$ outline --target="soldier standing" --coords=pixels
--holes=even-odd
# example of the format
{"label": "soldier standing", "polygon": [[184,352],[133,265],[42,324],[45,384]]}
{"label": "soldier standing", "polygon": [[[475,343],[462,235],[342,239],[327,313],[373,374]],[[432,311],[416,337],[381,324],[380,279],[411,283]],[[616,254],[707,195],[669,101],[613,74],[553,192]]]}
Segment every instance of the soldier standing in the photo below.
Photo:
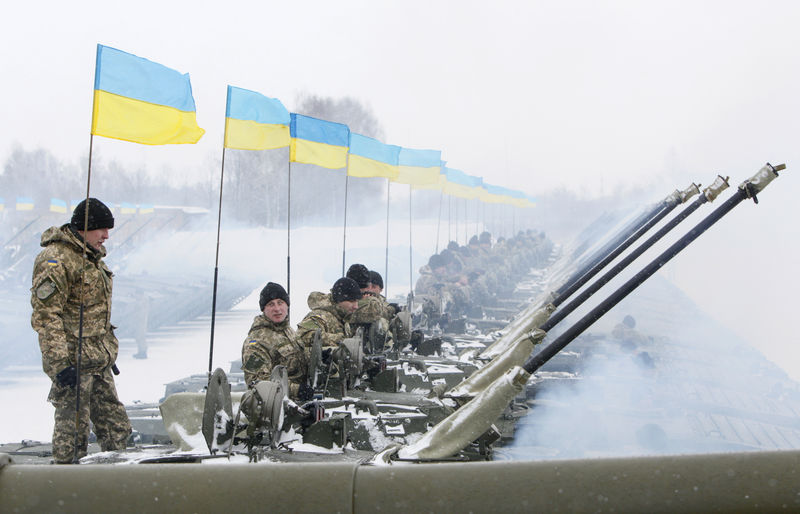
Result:
{"label": "soldier standing", "polygon": [[[41,245],[44,249],[36,257],[33,270],[31,303],[33,308],[31,325],[38,334],[44,372],[53,380],[48,399],[56,408],[53,438],[53,456],[56,463],[69,463],[86,455],[91,421],[102,451],[123,450],[132,429],[124,407],[118,398],[112,372],[118,373],[115,363],[118,353],[118,342],[111,324],[112,273],[103,261],[106,251],[103,245],[114,225],[114,218],[109,208],[97,199],[89,198],[78,204],[69,223],[59,227],[51,227],[42,234]],[[76,430],[76,386],[80,386],[80,411]],[[79,335],[82,335],[80,375],[77,368]]]}
{"label": "soldier standing", "polygon": [[247,384],[261,380],[269,380],[274,366],[281,365],[286,366],[289,382],[289,396],[293,399],[306,399],[306,392],[308,364],[305,351],[294,330],[289,324],[288,312],[289,306],[289,296],[280,284],[269,282],[260,293],[259,306],[262,313],[255,317],[242,349],[242,366]]}

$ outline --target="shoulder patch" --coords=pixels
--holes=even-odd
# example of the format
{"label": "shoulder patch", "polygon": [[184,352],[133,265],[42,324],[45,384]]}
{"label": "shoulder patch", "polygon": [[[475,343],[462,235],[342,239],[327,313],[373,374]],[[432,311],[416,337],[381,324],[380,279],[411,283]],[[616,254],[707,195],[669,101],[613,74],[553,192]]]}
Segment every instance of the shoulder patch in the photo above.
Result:
{"label": "shoulder patch", "polygon": [[58,264],[58,260],[56,259],[51,259],[46,262],[48,266],[57,266]]}
{"label": "shoulder patch", "polygon": [[253,339],[248,342],[248,345],[253,345],[257,344],[257,340],[255,339]]}
{"label": "shoulder patch", "polygon": [[51,297],[55,293],[57,289],[53,281],[48,276],[36,289],[35,294],[39,300],[44,301]]}

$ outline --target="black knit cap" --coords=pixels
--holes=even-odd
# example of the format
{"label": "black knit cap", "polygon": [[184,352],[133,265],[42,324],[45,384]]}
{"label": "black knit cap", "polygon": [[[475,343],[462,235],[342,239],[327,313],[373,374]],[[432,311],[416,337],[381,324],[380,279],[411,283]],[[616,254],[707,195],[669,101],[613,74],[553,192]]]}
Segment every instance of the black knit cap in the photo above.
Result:
{"label": "black knit cap", "polygon": [[453,241],[450,241],[448,244],[447,249],[453,251],[454,251],[458,250],[459,246],[457,242]]}
{"label": "black knit cap", "polygon": [[468,243],[470,245],[478,245],[479,243],[479,241],[478,236],[474,235],[470,238],[470,239]]}
{"label": "black knit cap", "polygon": [[382,277],[378,272],[371,270],[369,271],[370,277],[370,278],[369,282],[374,285],[379,287],[380,289],[384,289],[384,285]]}
{"label": "black knit cap", "polygon": [[355,281],[361,289],[368,287],[370,280],[370,274],[368,269],[365,265],[361,264],[353,264],[347,269],[346,277],[351,279]]}
{"label": "black knit cap", "polygon": [[267,303],[275,299],[282,299],[288,306],[290,303],[288,294],[280,284],[269,282],[262,290],[260,294],[259,303],[260,310],[263,311]]}
{"label": "black knit cap", "polygon": [[491,234],[487,231],[485,231],[480,234],[479,240],[481,244],[491,244]]}
{"label": "black knit cap", "polygon": [[343,301],[356,301],[362,298],[361,288],[359,286],[357,282],[350,278],[344,277],[337,280],[331,289],[332,300],[335,304]]}
{"label": "black knit cap", "polygon": [[433,254],[429,259],[428,264],[431,269],[434,269],[448,265],[444,258],[438,254]]}
{"label": "black knit cap", "polygon": [[86,199],[80,202],[74,209],[70,224],[74,229],[83,231],[85,229],[88,231],[105,228],[109,229],[114,227],[114,218],[111,211],[106,205],[96,198],[88,198],[89,203],[88,216],[88,225],[86,225]]}

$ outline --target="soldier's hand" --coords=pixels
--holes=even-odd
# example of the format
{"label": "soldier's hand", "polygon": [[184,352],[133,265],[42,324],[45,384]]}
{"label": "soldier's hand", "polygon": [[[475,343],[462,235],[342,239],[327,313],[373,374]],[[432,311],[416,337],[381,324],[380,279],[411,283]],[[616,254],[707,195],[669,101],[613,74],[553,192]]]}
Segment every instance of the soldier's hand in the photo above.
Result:
{"label": "soldier's hand", "polygon": [[389,303],[389,305],[394,311],[394,313],[395,315],[401,311],[401,310],[400,306],[396,303]]}
{"label": "soldier's hand", "polygon": [[65,387],[69,387],[74,388],[77,383],[77,371],[74,366],[70,366],[63,369],[56,375],[56,380],[60,386]]}

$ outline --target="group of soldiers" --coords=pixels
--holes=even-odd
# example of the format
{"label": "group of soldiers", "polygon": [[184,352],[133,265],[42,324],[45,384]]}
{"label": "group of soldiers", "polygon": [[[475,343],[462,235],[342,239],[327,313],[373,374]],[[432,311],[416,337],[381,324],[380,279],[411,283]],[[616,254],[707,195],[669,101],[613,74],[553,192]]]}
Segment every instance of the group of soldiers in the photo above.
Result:
{"label": "group of soldiers", "polygon": [[415,288],[417,303],[422,306],[424,322],[429,326],[436,324],[446,325],[448,321],[465,317],[480,318],[484,316],[484,308],[497,306],[500,301],[511,296],[520,278],[545,257],[546,249],[542,243],[545,239],[544,234],[529,230],[507,239],[501,237],[493,244],[492,235],[485,231],[479,235],[473,235],[465,247],[452,240],[445,249],[429,258],[428,264],[422,267]]}
{"label": "group of soldiers", "polygon": [[[107,253],[103,245],[115,223],[111,210],[96,198],[87,198],[76,207],[69,223],[45,230],[40,244],[44,247],[35,260],[31,287],[32,327],[38,333],[44,372],[53,380],[48,400],[56,407],[52,454],[56,463],[71,463],[86,455],[91,422],[102,451],[124,449],[131,433],[131,424],[115,389],[114,375],[119,373],[116,363],[119,345],[111,320],[112,273],[102,260]],[[342,340],[353,337],[360,326],[373,352],[399,347],[412,340],[410,314],[383,297],[383,278],[362,264],[353,264],[328,292],[312,292],[307,299],[310,310],[294,330],[289,324],[290,297],[281,285],[270,281],[259,293],[259,313],[253,321],[242,348],[242,368],[248,385],[271,379],[276,366],[285,367],[291,399],[302,401],[313,398],[314,392],[309,380],[309,359],[316,340],[328,360]],[[513,291],[516,277],[524,275],[541,252],[543,235],[527,231],[505,241],[502,237],[493,245],[489,232],[473,237],[465,248],[452,242],[448,248],[430,258],[417,283],[416,292],[423,305],[437,305],[438,315],[465,316]]]}
{"label": "group of soldiers", "polygon": [[[67,464],[76,462],[87,453],[91,423],[102,451],[125,449],[132,430],[126,411],[117,394],[113,375],[120,373],[116,365],[119,344],[110,321],[113,275],[103,261],[107,251],[103,245],[115,223],[110,209],[98,199],[88,198],[76,207],[69,223],[47,229],[40,238],[43,249],[35,259],[31,287],[32,326],[38,334],[44,372],[53,380],[48,399],[55,407],[55,420],[53,436],[54,463]],[[308,380],[309,351],[317,337],[324,349],[334,349],[343,338],[353,337],[357,327],[362,326],[382,335],[381,344],[391,345],[394,333],[406,338],[395,319],[399,306],[388,303],[382,294],[383,280],[379,273],[368,270],[363,264],[353,264],[344,277],[337,280],[328,293],[312,292],[308,299],[310,311],[294,330],[289,324],[289,296],[280,284],[269,282],[262,290],[259,297],[260,314],[255,318],[242,347],[242,366],[248,385],[270,379],[274,368],[283,365],[288,376],[290,398],[298,400],[308,399],[314,394]]]}
{"label": "group of soldiers", "polygon": [[330,352],[338,347],[342,340],[353,336],[358,326],[381,334],[381,345],[385,347],[391,346],[394,336],[404,337],[395,318],[400,309],[398,305],[389,303],[382,294],[383,282],[381,275],[361,264],[352,264],[344,277],[338,279],[327,293],[315,291],[309,294],[308,303],[310,310],[297,327],[297,332],[289,326],[288,317],[289,297],[281,285],[271,282],[261,290],[259,306],[262,313],[255,317],[242,349],[242,366],[247,384],[270,379],[275,366],[285,366],[288,377],[290,399],[307,400],[313,397],[314,392],[309,384],[308,375],[310,350],[316,338],[320,341],[322,350],[329,356]]}

